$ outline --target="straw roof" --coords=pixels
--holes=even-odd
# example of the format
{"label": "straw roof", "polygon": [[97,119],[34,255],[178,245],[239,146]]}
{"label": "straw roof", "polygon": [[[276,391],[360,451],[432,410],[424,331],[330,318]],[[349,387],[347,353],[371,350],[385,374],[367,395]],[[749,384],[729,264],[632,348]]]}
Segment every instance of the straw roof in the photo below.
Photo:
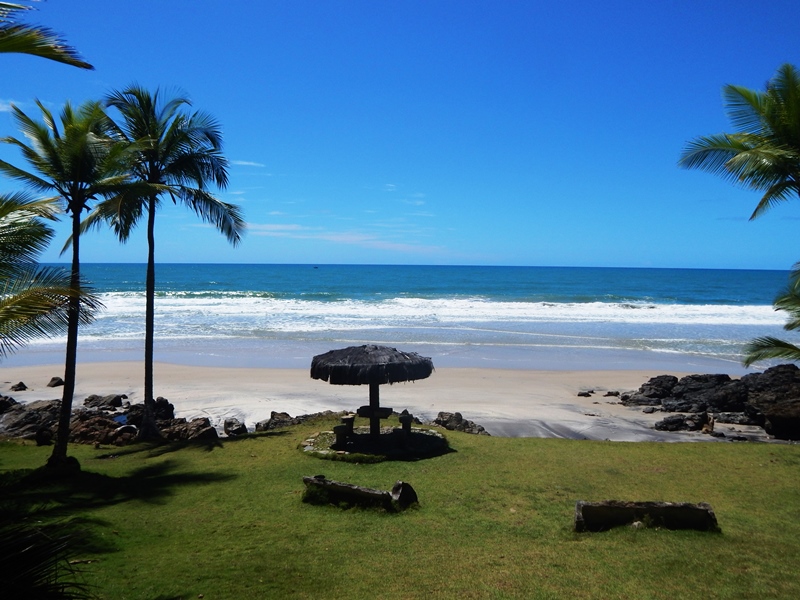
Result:
{"label": "straw roof", "polygon": [[364,345],[335,350],[313,357],[310,370],[311,377],[339,385],[381,384],[408,381],[427,378],[433,371],[433,364],[430,358],[384,346]]}

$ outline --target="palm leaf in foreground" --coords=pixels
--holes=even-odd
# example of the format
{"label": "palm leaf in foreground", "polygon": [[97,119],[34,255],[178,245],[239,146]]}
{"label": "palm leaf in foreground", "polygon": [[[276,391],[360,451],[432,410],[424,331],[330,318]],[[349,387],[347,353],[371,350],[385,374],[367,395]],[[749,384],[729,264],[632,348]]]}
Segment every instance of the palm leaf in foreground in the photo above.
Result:
{"label": "palm leaf in foreground", "polygon": [[93,322],[95,312],[103,307],[98,298],[91,290],[84,286],[76,290],[71,287],[70,272],[57,268],[47,268],[37,269],[35,265],[31,265],[26,269],[20,270],[14,278],[9,280],[0,292],[0,357],[5,357],[32,340],[57,336],[66,333],[69,317],[69,300],[77,295],[80,299],[79,321],[82,326]]}
{"label": "palm leaf in foreground", "polygon": [[800,361],[800,347],[780,339],[769,336],[764,336],[753,340],[745,346],[744,350],[746,355],[743,364],[749,366],[759,361],[773,359],[781,359],[793,361]]}
{"label": "palm leaf in foreground", "polygon": [[77,580],[78,571],[68,560],[73,554],[74,539],[67,533],[55,525],[45,528],[33,526],[29,523],[7,523],[0,526],[0,556],[4,557],[0,564],[0,588],[6,598],[23,598],[37,600],[78,600],[92,597],[87,586]]}
{"label": "palm leaf in foreground", "polygon": [[16,17],[19,13],[31,9],[31,7],[14,3],[0,2],[0,53],[18,53],[32,55],[89,70],[95,69],[92,65],[82,60],[76,50],[70,46],[53,31],[48,28],[17,23]]}

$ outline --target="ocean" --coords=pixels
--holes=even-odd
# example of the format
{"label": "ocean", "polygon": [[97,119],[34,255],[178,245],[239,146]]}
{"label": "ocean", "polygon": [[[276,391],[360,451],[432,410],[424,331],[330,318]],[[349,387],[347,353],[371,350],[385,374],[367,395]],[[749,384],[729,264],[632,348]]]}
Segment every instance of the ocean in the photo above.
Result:
{"label": "ocean", "polygon": [[[184,364],[253,367],[308,367],[313,355],[336,348],[367,343],[384,344],[432,357],[435,366],[561,370],[568,369],[657,369],[672,371],[746,373],[741,364],[741,346],[752,338],[765,335],[785,336],[783,315],[772,308],[773,299],[788,283],[788,271],[549,267],[189,264],[157,264],[156,360]],[[141,360],[144,335],[144,264],[83,264],[82,272],[100,294],[105,308],[94,323],[80,331],[79,361]],[[34,342],[0,365],[61,363],[64,339]]]}

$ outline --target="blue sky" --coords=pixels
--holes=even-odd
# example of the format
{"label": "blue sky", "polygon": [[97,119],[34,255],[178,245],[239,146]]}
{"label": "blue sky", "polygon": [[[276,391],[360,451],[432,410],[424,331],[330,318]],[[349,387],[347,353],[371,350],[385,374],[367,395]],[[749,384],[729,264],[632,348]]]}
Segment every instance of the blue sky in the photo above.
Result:
{"label": "blue sky", "polygon": [[[67,99],[76,104],[132,83],[187,93],[196,109],[211,113],[222,123],[231,184],[218,197],[241,205],[250,228],[238,249],[184,208],[165,207],[158,220],[156,258],[162,262],[444,264],[749,268],[788,269],[800,256],[796,241],[800,202],[789,202],[751,223],[747,220],[760,196],[705,173],[679,169],[675,164],[685,143],[696,136],[731,130],[722,106],[721,87],[728,83],[761,89],[782,62],[800,65],[797,29],[800,5],[796,0],[773,0],[769,3],[705,0],[661,2],[619,1],[347,1],[139,0],[135,2],[46,0],[27,21],[57,29],[97,70],[88,72],[31,57],[1,54],[0,135],[17,135],[7,104],[12,102],[34,115],[36,97],[57,111]],[[81,246],[86,262],[145,262],[144,229],[122,247],[107,233],[91,233]],[[55,262],[67,228],[61,225],[59,241],[42,259]],[[14,149],[2,146],[0,157],[22,165]],[[0,178],[0,191],[16,190],[16,183]]]}

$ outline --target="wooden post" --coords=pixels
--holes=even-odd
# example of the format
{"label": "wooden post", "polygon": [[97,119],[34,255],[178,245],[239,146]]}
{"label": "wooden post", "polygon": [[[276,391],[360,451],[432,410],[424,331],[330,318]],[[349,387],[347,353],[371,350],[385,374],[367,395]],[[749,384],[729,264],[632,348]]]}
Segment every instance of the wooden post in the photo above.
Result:
{"label": "wooden post", "polygon": [[355,414],[349,414],[341,417],[341,423],[347,427],[347,435],[351,437],[354,433],[354,426]]}
{"label": "wooden post", "polygon": [[370,407],[372,411],[372,415],[370,417],[370,436],[376,440],[380,438],[380,419],[377,413],[379,406],[379,383],[370,383],[369,391]]}

